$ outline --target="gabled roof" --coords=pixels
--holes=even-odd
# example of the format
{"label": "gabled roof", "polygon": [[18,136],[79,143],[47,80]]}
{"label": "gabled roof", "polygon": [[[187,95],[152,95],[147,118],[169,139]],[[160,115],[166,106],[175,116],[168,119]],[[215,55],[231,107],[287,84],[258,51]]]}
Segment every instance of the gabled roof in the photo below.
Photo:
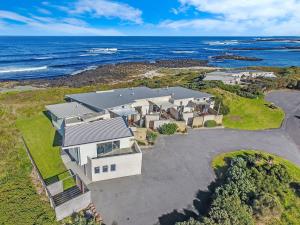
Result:
{"label": "gabled roof", "polygon": [[130,129],[126,124],[122,117],[119,117],[111,119],[94,121],[95,122],[89,122],[81,124],[70,126],[65,127],[65,130],[63,140],[63,147],[67,147],[91,143],[100,142],[123,138],[128,137],[132,137],[133,135]]}
{"label": "gabled roof", "polygon": [[176,87],[162,88],[152,89],[145,87],[134,87],[136,88],[131,88],[117,89],[108,91],[94,92],[78,94],[67,95],[66,97],[70,99],[81,103],[99,111],[116,107],[124,105],[132,104],[134,101],[142,99],[148,99],[167,96],[171,96],[175,99],[193,98],[197,98],[210,97],[211,95],[202,92],[196,91],[181,87]]}
{"label": "gabled roof", "polygon": [[71,117],[82,116],[88,114],[92,114],[96,112],[76,102],[71,102],[69,103],[65,103],[50,105],[46,106],[46,109],[56,116],[56,117],[64,119],[67,118]]}

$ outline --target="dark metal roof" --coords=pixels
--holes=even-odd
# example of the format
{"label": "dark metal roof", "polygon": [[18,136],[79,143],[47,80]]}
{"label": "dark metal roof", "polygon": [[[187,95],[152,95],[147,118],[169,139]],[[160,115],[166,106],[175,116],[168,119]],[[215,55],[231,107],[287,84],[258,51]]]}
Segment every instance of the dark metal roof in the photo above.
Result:
{"label": "dark metal roof", "polygon": [[152,89],[145,87],[134,87],[136,88],[131,88],[117,89],[108,91],[96,92],[77,94],[67,95],[66,98],[82,103],[95,109],[99,110],[99,111],[133,103],[136,100],[143,99],[147,99],[166,96],[171,96],[175,99],[196,98],[211,97],[211,95],[204,93],[181,87],[174,87],[164,88]]}
{"label": "dark metal roof", "polygon": [[132,137],[133,135],[130,129],[126,124],[122,117],[119,117],[111,119],[94,121],[95,122],[90,122],[77,125],[70,126],[66,126],[65,129],[63,141],[63,147],[67,147],[91,143],[98,142],[106,141],[128,137]]}

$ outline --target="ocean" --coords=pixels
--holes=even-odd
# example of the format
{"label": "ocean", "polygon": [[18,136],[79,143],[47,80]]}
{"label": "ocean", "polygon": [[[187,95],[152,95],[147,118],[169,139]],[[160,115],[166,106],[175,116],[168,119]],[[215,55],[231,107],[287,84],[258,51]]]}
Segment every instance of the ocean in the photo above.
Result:
{"label": "ocean", "polygon": [[[99,65],[123,62],[148,61],[152,62],[156,60],[167,59],[175,59],[186,58],[208,60],[210,66],[228,67],[232,68],[250,66],[300,66],[300,38],[294,37],[270,37],[266,38],[258,37],[8,37],[2,36],[0,39],[0,80],[21,80],[41,78],[52,78],[67,75],[73,75],[82,71],[94,68]],[[219,55],[236,55],[248,57],[254,57],[262,59],[261,61],[216,60],[212,57]]]}

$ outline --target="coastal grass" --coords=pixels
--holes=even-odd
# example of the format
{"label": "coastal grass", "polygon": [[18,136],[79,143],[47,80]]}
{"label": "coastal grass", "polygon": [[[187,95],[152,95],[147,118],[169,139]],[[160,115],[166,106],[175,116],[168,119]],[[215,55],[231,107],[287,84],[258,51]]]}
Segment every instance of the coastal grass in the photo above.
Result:
{"label": "coastal grass", "polygon": [[[40,192],[41,190],[40,185],[32,171],[32,167],[21,138],[23,135],[29,144],[30,148],[33,148],[33,152],[38,161],[39,167],[43,172],[43,176],[46,178],[58,172],[65,170],[61,161],[58,164],[57,150],[50,156],[48,151],[43,162],[38,160],[43,160],[38,151],[42,151],[46,149],[51,150],[56,149],[52,146],[53,134],[53,129],[47,119],[43,114],[44,106],[48,104],[52,104],[62,102],[66,93],[76,93],[84,91],[94,90],[95,87],[86,87],[81,89],[61,88],[52,88],[41,90],[18,92],[0,93],[0,117],[1,121],[0,126],[0,185],[0,224],[10,225],[21,224],[35,224],[52,225],[59,224],[56,220],[54,212],[50,205],[46,196]],[[58,167],[50,169],[49,163]],[[65,189],[69,185],[67,181],[64,185]],[[51,161],[56,158],[56,163]],[[66,175],[62,174],[59,179]],[[41,140],[37,139],[41,136]],[[33,143],[32,138],[35,138]]]}
{"label": "coastal grass", "polygon": [[279,128],[281,125],[285,115],[283,110],[279,108],[274,108],[270,107],[270,103],[266,101],[263,97],[252,99],[241,97],[223,90],[217,89],[211,89],[210,92],[221,97],[222,97],[225,105],[229,106],[230,111],[228,115],[224,116],[223,123],[226,128],[238,129],[245,130],[261,130],[266,129]]}
{"label": "coastal grass", "polygon": [[[64,171],[65,169],[59,155],[58,146],[55,145],[55,135],[54,130],[49,120],[43,113],[45,109],[45,105],[63,102],[65,94],[69,94],[99,90],[106,90],[114,88],[123,88],[144,85],[152,88],[159,87],[182,85],[189,85],[200,73],[182,73],[174,76],[169,76],[139,79],[122,83],[110,84],[103,84],[95,86],[88,86],[80,88],[69,88],[65,87],[55,88],[48,88],[40,90],[18,92],[0,93],[0,171],[0,213],[0,222],[7,225],[14,224],[57,224],[53,210],[43,196],[37,193],[36,186],[32,180],[32,167],[22,142],[22,136],[23,136],[44,178],[48,178],[56,175]],[[220,93],[215,90],[213,91],[219,95],[224,94],[226,103],[230,103],[231,113],[224,119],[227,127],[233,127],[241,129],[245,129],[251,127],[241,127],[243,122],[230,121],[228,117],[234,115],[234,106],[241,100],[246,105],[242,108],[248,108],[252,105],[248,103],[248,99],[243,99],[227,92]],[[259,108],[251,111],[251,119],[243,119],[244,122],[257,119],[262,120],[261,116],[257,116],[260,107],[265,107],[264,104],[252,103]],[[270,127],[266,120],[264,126],[260,125],[259,128],[265,129]],[[279,118],[273,127],[280,126],[281,122]],[[236,114],[242,114],[236,106]],[[64,175],[60,175],[59,179],[63,179]],[[282,111],[278,109],[283,116]]]}
{"label": "coastal grass", "polygon": [[[43,114],[38,114],[29,119],[25,119],[17,120],[17,128],[21,131],[25,141],[34,160],[44,180],[56,178],[53,180],[62,180],[68,177],[69,175],[62,161],[60,154],[60,137],[52,126],[50,120]],[[71,185],[73,186],[74,182],[72,183],[70,179],[67,179],[68,185],[64,187],[67,188]]]}
{"label": "coastal grass", "polygon": [[[259,154],[263,156],[263,158],[267,158],[271,157],[274,164],[280,164],[285,166],[292,179],[291,184],[295,184],[300,182],[300,168],[293,163],[285,159],[275,155],[260,151],[252,150],[243,150],[239,151],[235,151],[227,153],[220,154],[215,157],[211,163],[213,169],[215,170],[216,174],[225,172],[230,160],[236,157],[243,157],[243,156]],[[282,193],[281,199],[281,203],[283,207],[283,211],[280,219],[280,223],[275,224],[287,225],[294,224],[299,224],[300,218],[300,200],[299,189],[290,187]]]}

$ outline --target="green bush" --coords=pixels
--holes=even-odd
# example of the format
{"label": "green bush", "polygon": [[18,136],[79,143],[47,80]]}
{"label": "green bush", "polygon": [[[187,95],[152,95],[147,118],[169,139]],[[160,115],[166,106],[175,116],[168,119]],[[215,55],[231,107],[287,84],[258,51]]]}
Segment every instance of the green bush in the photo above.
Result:
{"label": "green bush", "polygon": [[173,123],[168,123],[170,124],[165,124],[161,126],[159,130],[161,134],[167,135],[171,135],[175,133],[176,132],[178,127],[177,124]]}
{"label": "green bush", "polygon": [[209,120],[205,122],[204,125],[206,127],[210,127],[208,128],[214,127],[218,126],[217,125],[216,121],[214,120]]}
{"label": "green bush", "polygon": [[149,143],[154,143],[158,135],[156,132],[151,131],[147,131],[147,139]]}

